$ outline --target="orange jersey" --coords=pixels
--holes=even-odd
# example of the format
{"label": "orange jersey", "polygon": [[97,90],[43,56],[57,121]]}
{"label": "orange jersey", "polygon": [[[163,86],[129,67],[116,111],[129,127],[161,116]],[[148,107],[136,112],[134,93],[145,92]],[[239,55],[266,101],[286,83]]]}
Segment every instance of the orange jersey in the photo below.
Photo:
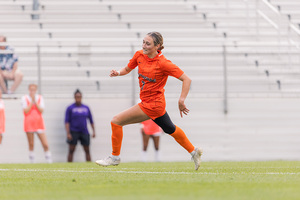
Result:
{"label": "orange jersey", "polygon": [[[24,111],[24,131],[27,132],[36,132],[38,131],[43,132],[45,129],[44,121],[42,115],[42,114],[38,109],[36,105],[33,105],[28,113],[25,113]],[[28,107],[30,103],[30,101],[26,95],[25,97],[27,105]],[[38,97],[37,104],[40,105],[41,100],[41,96],[39,95]]]}
{"label": "orange jersey", "polygon": [[154,58],[150,58],[144,54],[142,50],[138,50],[128,64],[129,68],[133,69],[138,66],[138,70],[140,90],[140,98],[142,102],[139,104],[142,109],[147,115],[153,119],[162,116],[165,112],[165,104],[164,87],[166,84],[168,76],[172,76],[178,78],[184,73],[178,66],[174,64],[169,60],[166,59],[164,55],[160,51]]}
{"label": "orange jersey", "polygon": [[0,99],[0,134],[5,132],[5,114],[4,107],[4,103],[2,99]]}
{"label": "orange jersey", "polygon": [[161,128],[152,120],[150,119],[151,120],[147,120],[143,122],[142,123],[145,134],[150,135],[154,135],[154,134],[162,132]]}

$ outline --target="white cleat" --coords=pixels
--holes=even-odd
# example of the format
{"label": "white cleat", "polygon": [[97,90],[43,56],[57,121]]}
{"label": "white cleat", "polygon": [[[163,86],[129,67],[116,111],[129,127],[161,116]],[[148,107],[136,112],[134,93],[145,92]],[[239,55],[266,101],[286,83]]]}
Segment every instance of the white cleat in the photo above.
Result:
{"label": "white cleat", "polygon": [[108,156],[108,157],[102,160],[96,160],[95,163],[101,166],[105,166],[104,167],[112,165],[115,166],[120,164],[121,159],[119,158],[115,159],[117,158],[113,158],[113,156]]}
{"label": "white cleat", "polygon": [[195,153],[193,157],[192,155],[192,160],[194,161],[195,165],[195,170],[198,170],[200,166],[201,162],[201,157],[203,153],[203,150],[197,147],[195,149]]}

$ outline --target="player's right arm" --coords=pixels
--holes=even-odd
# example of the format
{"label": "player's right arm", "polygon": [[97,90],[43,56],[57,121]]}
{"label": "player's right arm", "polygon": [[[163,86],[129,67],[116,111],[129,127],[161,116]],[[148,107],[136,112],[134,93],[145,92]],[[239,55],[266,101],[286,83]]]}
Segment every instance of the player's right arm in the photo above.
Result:
{"label": "player's right arm", "polygon": [[116,70],[111,70],[110,75],[110,77],[121,76],[123,76],[131,72],[133,70],[127,66],[118,71]]}
{"label": "player's right arm", "polygon": [[33,106],[33,104],[31,101],[29,105],[27,105],[26,97],[24,95],[22,98],[22,105],[24,113],[26,114],[30,111],[32,106]]}
{"label": "player's right arm", "polygon": [[70,125],[71,115],[72,113],[70,107],[68,107],[66,111],[65,118],[65,129],[67,134],[67,138],[68,140],[72,140],[72,136],[70,132]]}
{"label": "player's right arm", "polygon": [[65,123],[65,127],[67,135],[67,139],[70,140],[72,140],[72,136],[70,132],[70,124],[69,123]]}

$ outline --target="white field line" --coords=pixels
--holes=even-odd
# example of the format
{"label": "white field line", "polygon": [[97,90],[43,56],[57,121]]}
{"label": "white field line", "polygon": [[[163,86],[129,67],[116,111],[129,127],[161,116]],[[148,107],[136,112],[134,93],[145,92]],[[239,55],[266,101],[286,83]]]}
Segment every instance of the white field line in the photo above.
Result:
{"label": "white field line", "polygon": [[120,171],[122,170],[114,171],[103,171],[77,170],[61,170],[53,169],[55,170],[49,169],[44,169],[46,170],[38,169],[0,169],[0,172],[10,171],[21,172],[57,172],[76,173],[115,173],[134,174],[164,174],[183,175],[244,175],[248,174],[257,175],[300,175],[300,172],[270,172],[260,173],[252,172],[248,173],[244,172],[237,172],[227,173],[219,172],[221,173],[215,172],[203,172],[199,171],[191,172],[165,172],[145,171]]}

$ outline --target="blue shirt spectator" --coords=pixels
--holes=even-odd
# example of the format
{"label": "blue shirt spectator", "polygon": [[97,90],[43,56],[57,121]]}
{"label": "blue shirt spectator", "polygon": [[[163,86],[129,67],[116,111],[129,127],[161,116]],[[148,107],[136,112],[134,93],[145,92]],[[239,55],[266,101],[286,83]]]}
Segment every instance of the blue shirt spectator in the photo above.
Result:
{"label": "blue shirt spectator", "polygon": [[[18,56],[14,53],[13,48],[8,46],[5,44],[0,44],[0,87],[4,93],[9,94],[11,94],[15,92],[15,91],[22,81],[23,77],[23,73],[18,69]],[[7,80],[12,80],[14,81],[13,85],[9,88],[7,88],[8,84],[7,85]],[[6,37],[4,36],[0,36],[0,43],[6,43]]]}
{"label": "blue shirt spectator", "polygon": [[76,90],[74,94],[75,102],[67,108],[65,116],[65,127],[67,134],[67,142],[69,145],[68,162],[72,162],[73,160],[73,155],[78,141],[80,141],[82,145],[86,155],[86,161],[91,161],[91,157],[89,148],[90,142],[90,137],[87,126],[87,120],[89,120],[91,124],[93,131],[92,137],[95,138],[96,135],[95,130],[94,124],[91,112],[88,106],[85,105],[81,103],[82,97],[82,93],[78,90]]}
{"label": "blue shirt spectator", "polygon": [[91,124],[94,124],[91,112],[88,106],[84,105],[85,104],[77,105],[74,103],[68,107],[66,111],[65,119],[65,123],[69,123],[70,125],[70,131],[72,131],[81,132],[85,134],[89,134],[87,126],[87,119],[89,120]]}
{"label": "blue shirt spectator", "polygon": [[4,70],[11,71],[13,68],[14,63],[18,61],[18,56],[14,53],[14,49],[12,47],[6,46],[3,50],[9,51],[12,53],[0,54],[0,64],[1,70]]}

